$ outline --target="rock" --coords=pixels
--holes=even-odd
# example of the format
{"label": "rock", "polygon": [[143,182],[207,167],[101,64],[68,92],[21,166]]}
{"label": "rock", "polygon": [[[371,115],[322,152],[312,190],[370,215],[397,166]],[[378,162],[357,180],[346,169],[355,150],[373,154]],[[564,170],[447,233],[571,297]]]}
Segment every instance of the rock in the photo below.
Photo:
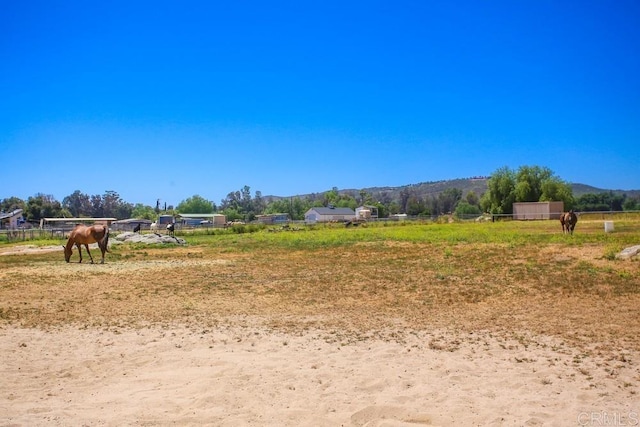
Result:
{"label": "rock", "polygon": [[183,245],[187,243],[184,239],[172,236],[166,234],[152,233],[142,234],[130,232],[125,232],[115,236],[115,240],[122,242],[128,242],[150,244],[176,244]]}
{"label": "rock", "polygon": [[631,247],[626,248],[622,251],[616,255],[616,259],[628,259],[638,255],[640,252],[640,245],[636,245]]}

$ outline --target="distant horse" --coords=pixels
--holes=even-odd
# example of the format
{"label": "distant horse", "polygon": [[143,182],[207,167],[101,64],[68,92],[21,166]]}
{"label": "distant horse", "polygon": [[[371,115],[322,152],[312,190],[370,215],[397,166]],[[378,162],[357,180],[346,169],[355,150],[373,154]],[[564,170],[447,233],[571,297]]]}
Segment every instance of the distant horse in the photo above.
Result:
{"label": "distant horse", "polygon": [[141,224],[139,223],[134,227],[133,232],[136,233],[136,232],[140,233],[141,228]]}
{"label": "distant horse", "polygon": [[152,231],[156,231],[158,230],[158,226],[157,222],[152,222],[150,226],[150,230]]}
{"label": "distant horse", "polygon": [[167,228],[168,233],[173,236],[174,235],[175,227],[174,223],[170,223],[172,224],[168,224],[166,228]]}
{"label": "distant horse", "polygon": [[576,224],[578,220],[577,216],[572,209],[571,211],[561,214],[560,218],[561,226],[562,224],[563,233],[572,234],[575,228]]}
{"label": "distant horse", "polygon": [[74,243],[77,247],[79,252],[79,263],[82,263],[82,254],[81,245],[84,245],[92,263],[94,262],[89,249],[88,244],[97,243],[102,253],[102,258],[101,263],[104,264],[105,252],[109,252],[108,247],[109,230],[106,226],[98,225],[89,226],[81,225],[76,225],[76,227],[70,232],[68,241],[65,247],[63,245],[66,262],[69,262],[72,254],[72,250]]}

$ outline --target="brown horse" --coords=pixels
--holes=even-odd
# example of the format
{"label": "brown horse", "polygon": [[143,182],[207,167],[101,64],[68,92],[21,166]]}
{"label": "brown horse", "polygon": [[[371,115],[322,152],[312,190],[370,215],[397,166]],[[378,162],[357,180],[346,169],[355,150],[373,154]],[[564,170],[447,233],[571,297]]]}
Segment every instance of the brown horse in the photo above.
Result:
{"label": "brown horse", "polygon": [[560,218],[561,226],[562,224],[563,233],[573,234],[574,229],[578,220],[576,215],[573,210],[569,210],[571,211],[561,214]]}
{"label": "brown horse", "polygon": [[89,250],[88,244],[97,243],[102,253],[102,258],[101,263],[104,264],[105,252],[109,252],[107,245],[108,245],[109,231],[106,226],[99,225],[87,226],[78,224],[71,232],[66,246],[63,245],[66,262],[69,262],[72,254],[72,249],[74,244],[77,246],[80,258],[79,263],[82,263],[82,254],[81,245],[84,245],[92,263],[94,262]]}

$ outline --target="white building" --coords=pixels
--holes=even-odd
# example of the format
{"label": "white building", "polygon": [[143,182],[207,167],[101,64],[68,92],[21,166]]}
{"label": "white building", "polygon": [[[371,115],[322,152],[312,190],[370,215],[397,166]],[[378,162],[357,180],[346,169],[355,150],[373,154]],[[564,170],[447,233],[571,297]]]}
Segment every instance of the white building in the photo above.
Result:
{"label": "white building", "polygon": [[315,207],[308,210],[305,214],[305,223],[330,222],[344,222],[352,220],[355,218],[355,212],[350,208],[322,207]]}

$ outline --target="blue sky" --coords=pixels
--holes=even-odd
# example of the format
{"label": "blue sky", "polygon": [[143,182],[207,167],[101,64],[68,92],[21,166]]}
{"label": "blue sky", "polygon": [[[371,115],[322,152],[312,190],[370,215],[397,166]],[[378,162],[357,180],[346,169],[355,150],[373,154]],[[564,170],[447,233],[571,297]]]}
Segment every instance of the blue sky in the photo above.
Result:
{"label": "blue sky", "polygon": [[25,199],[38,193],[50,194],[60,201],[77,190],[92,196],[115,190],[125,201],[155,206],[156,199],[174,205],[196,194],[216,203],[245,185],[266,195],[288,196],[337,189],[394,186],[490,174],[501,167],[541,166],[550,168],[560,179],[610,189],[640,189],[640,1],[328,1],[316,2],[294,1],[125,1],[93,2],[55,1],[3,2],[0,13],[0,199],[15,196]]}

